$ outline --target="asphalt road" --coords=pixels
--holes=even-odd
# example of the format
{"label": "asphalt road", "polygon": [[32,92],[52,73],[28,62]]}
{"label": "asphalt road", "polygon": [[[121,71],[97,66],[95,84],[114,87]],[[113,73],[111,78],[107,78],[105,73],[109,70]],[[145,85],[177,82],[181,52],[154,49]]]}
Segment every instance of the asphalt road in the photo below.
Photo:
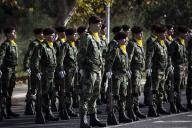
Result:
{"label": "asphalt road", "polygon": [[[79,122],[80,122],[79,118],[73,118],[67,121],[61,120],[54,122],[49,122],[46,124],[35,124],[34,121],[34,116],[27,116],[23,114],[24,112],[24,108],[25,102],[23,101],[24,97],[20,95],[18,95],[23,93],[25,89],[20,88],[16,88],[14,95],[18,97],[19,97],[15,102],[13,108],[14,111],[20,114],[21,114],[19,118],[10,119],[8,120],[0,121],[0,128],[45,128],[43,127],[50,128],[79,128]],[[192,111],[188,112],[176,114],[166,115],[161,115],[160,117],[154,118],[147,118],[147,119],[134,122],[125,124],[121,124],[117,126],[108,126],[106,127],[113,128],[117,128],[115,127],[122,128],[192,128]],[[104,112],[98,116],[98,118],[104,120],[102,121],[106,121],[107,116],[106,115],[105,109],[105,105],[98,106],[100,107],[98,108]],[[185,105],[186,103],[185,97],[185,93],[183,90],[182,95],[182,101]],[[147,107],[145,107],[140,109],[143,113],[147,113],[148,109]],[[169,104],[164,104],[165,108],[169,109]],[[143,100],[143,96],[141,96],[140,99],[141,103]],[[78,112],[78,109],[74,110]],[[56,116],[59,113],[55,113]],[[20,99],[22,100],[17,100]]]}

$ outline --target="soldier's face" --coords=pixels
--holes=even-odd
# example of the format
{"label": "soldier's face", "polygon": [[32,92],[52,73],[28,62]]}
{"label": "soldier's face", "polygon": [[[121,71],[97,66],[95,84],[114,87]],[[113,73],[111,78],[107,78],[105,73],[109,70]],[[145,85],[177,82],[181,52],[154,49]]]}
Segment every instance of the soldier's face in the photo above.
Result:
{"label": "soldier's face", "polygon": [[174,35],[174,29],[172,28],[167,32],[168,34],[169,35]]}
{"label": "soldier's face", "polygon": [[55,39],[55,34],[51,34],[49,35],[45,35],[45,40],[49,42],[53,42]]}
{"label": "soldier's face", "polygon": [[43,33],[39,33],[41,34],[36,35],[37,38],[41,40],[45,39],[44,38]]}
{"label": "soldier's face", "polygon": [[90,23],[90,27],[91,31],[98,32],[100,32],[102,24],[100,21],[99,23],[91,24]]}
{"label": "soldier's face", "polygon": [[158,33],[158,38],[161,40],[165,40],[166,34],[167,33]]}
{"label": "soldier's face", "polygon": [[125,39],[120,39],[122,40],[118,40],[118,41],[120,45],[124,45],[125,44],[127,40]]}
{"label": "soldier's face", "polygon": [[139,33],[135,34],[135,36],[136,38],[141,40],[142,38],[142,33]]}
{"label": "soldier's face", "polygon": [[58,33],[59,37],[61,38],[65,38],[66,37],[65,32],[60,32],[62,33]]}
{"label": "soldier's face", "polygon": [[7,36],[8,38],[13,40],[17,38],[16,33],[16,31],[14,29],[12,32],[7,34]]}
{"label": "soldier's face", "polygon": [[188,33],[181,33],[180,36],[181,37],[184,39],[187,39],[188,35]]}

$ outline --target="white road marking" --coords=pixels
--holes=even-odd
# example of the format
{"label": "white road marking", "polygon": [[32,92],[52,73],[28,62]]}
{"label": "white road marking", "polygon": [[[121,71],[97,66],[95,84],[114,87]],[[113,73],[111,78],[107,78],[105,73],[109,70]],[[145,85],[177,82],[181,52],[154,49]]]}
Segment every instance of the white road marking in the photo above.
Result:
{"label": "white road marking", "polygon": [[181,120],[167,121],[159,120],[161,121],[155,121],[151,123],[191,123],[192,121]]}
{"label": "white road marking", "polygon": [[181,115],[183,115],[191,113],[192,112],[187,112],[183,113],[175,114],[165,116],[161,116],[156,118],[147,119],[145,120],[137,121],[129,123],[123,124],[112,126],[107,126],[107,128],[114,128],[122,126],[126,126],[126,125],[140,123],[145,122],[158,119],[158,120],[161,119],[166,118],[173,117]]}

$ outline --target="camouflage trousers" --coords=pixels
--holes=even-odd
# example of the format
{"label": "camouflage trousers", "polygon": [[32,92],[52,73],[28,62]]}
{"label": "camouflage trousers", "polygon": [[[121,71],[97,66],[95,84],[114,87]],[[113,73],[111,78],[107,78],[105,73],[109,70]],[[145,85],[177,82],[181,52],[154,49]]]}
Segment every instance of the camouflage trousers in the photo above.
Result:
{"label": "camouflage trousers", "polygon": [[180,103],[181,101],[180,97],[181,99],[181,86],[182,82],[185,78],[185,73],[186,67],[182,65],[178,65],[180,66],[175,66],[174,69],[174,90],[173,91],[174,95],[174,99],[171,99],[171,101],[177,100],[176,101],[176,103]]}
{"label": "camouflage trousers", "polygon": [[[127,91],[128,82],[127,77],[126,75],[118,76],[114,74],[112,77],[112,88],[113,102],[114,102],[113,104],[117,107],[119,111],[125,111],[125,105],[126,101]],[[107,111],[110,107],[110,103],[109,102],[111,101],[108,101],[107,104]],[[108,91],[108,96],[110,91],[110,89],[109,91],[111,85],[109,85],[108,89],[107,93]]]}
{"label": "camouflage trousers", "polygon": [[83,73],[85,73],[83,77],[82,83],[82,87],[80,97],[80,111],[79,109],[80,115],[86,115],[88,111],[90,113],[88,114],[92,114],[96,113],[97,110],[96,105],[96,101],[98,98],[100,94],[101,82],[101,71],[97,72],[98,73],[91,71],[86,71]]}
{"label": "camouflage trousers", "polygon": [[3,97],[5,97],[6,101],[6,105],[7,107],[11,107],[12,106],[11,99],[13,91],[13,89],[15,86],[15,82],[16,78],[15,73],[15,68],[5,67],[4,67],[0,70],[2,71],[2,75],[1,79],[2,83],[2,89]]}
{"label": "camouflage trousers", "polygon": [[132,103],[134,106],[138,106],[139,104],[139,98],[141,91],[140,93],[141,84],[142,76],[142,72],[138,70],[132,70],[132,78],[131,76],[132,80],[132,85],[131,83],[132,87],[130,89],[130,93],[131,93],[130,97],[130,101],[132,101]]}
{"label": "camouflage trousers", "polygon": [[165,84],[165,72],[163,71],[153,70],[152,75],[152,101],[151,99],[150,105],[153,105],[153,100],[154,100],[157,106],[161,105],[163,101],[164,86]]}
{"label": "camouflage trousers", "polygon": [[187,69],[189,69],[188,72],[187,86],[186,89],[186,95],[188,102],[191,102],[192,98],[192,66],[191,66]]}

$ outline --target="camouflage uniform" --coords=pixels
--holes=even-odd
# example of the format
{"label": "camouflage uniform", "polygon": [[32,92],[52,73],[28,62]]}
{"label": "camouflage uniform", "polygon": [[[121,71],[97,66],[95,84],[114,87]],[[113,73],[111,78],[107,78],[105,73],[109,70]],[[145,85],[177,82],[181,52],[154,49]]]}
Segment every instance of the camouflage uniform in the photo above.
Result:
{"label": "camouflage uniform", "polygon": [[[11,108],[12,105],[11,100],[12,95],[13,91],[13,89],[15,86],[15,82],[16,78],[15,73],[15,68],[18,63],[18,51],[17,46],[16,44],[12,44],[10,40],[7,39],[1,44],[0,49],[0,67],[2,72],[2,76],[1,78],[3,87],[2,85],[3,98],[4,96],[6,99],[6,107],[7,115],[11,114],[12,113]],[[16,116],[18,116],[17,114]]]}
{"label": "camouflage uniform", "polygon": [[56,65],[56,53],[54,47],[50,47],[46,41],[45,41],[41,44],[43,45],[38,45],[38,47],[36,49],[34,57],[35,58],[34,63],[34,69],[36,74],[38,73],[42,73],[41,82],[42,94],[43,110],[46,114],[46,116],[49,116],[51,113],[49,106],[50,108],[49,98],[52,98],[53,94],[52,94],[54,86],[53,82],[55,69]]}
{"label": "camouflage uniform", "polygon": [[35,93],[36,85],[36,79],[37,81],[36,76],[36,75],[33,69],[33,66],[31,66],[35,63],[33,63],[35,58],[34,57],[34,52],[36,47],[37,49],[37,46],[41,43],[38,39],[34,39],[36,40],[31,41],[28,47],[27,53],[25,55],[23,64],[24,66],[24,70],[26,71],[27,69],[31,69],[32,73],[31,71],[31,91],[33,95]]}
{"label": "camouflage uniform", "polygon": [[169,99],[173,102],[175,98],[176,102],[176,105],[179,110],[182,110],[183,108],[183,106],[181,104],[181,84],[183,79],[184,79],[186,71],[187,65],[187,50],[185,45],[183,45],[179,39],[177,39],[171,43],[171,57],[174,68],[174,92],[175,96],[174,99]]}
{"label": "camouflage uniform", "polygon": [[[162,107],[163,93],[164,89],[165,77],[165,71],[168,64],[168,59],[167,48],[165,44],[161,45],[159,40],[158,38],[155,42],[151,43],[151,47],[149,48],[147,53],[146,56],[146,69],[152,69],[152,75],[151,73],[152,81],[152,94],[154,98],[155,96],[155,100],[157,107],[158,108]],[[151,99],[149,106],[153,106],[153,103]],[[151,65],[152,63],[152,67]]]}
{"label": "camouflage uniform", "polygon": [[66,50],[66,54],[64,60],[64,69],[66,73],[65,84],[66,98],[65,103],[66,101],[66,107],[71,109],[72,108],[72,104],[73,100],[72,101],[72,96],[74,89],[74,81],[75,75],[77,71],[77,48],[72,46],[70,43],[71,42],[65,42],[69,44],[67,45]]}
{"label": "camouflage uniform", "polygon": [[27,53],[25,55],[23,64],[24,66],[24,70],[27,71],[25,70],[30,69],[31,71],[31,75],[29,76],[30,78],[29,77],[28,82],[32,82],[27,85],[31,87],[28,87],[28,91],[26,97],[26,105],[25,114],[28,115],[33,114],[32,110],[33,109],[29,107],[32,105],[32,100],[30,98],[32,94],[35,94],[35,92],[37,85],[37,78],[36,73],[35,73],[32,65],[35,63],[33,63],[35,58],[34,57],[34,52],[36,47],[37,49],[37,46],[41,43],[38,39],[34,39],[36,40],[31,41],[28,47]]}
{"label": "camouflage uniform", "polygon": [[93,37],[91,34],[87,33],[86,36],[80,45],[81,47],[79,51],[79,69],[84,71],[83,81],[82,86],[82,91],[80,101],[80,115],[86,115],[87,113],[87,106],[89,110],[89,114],[93,114],[96,113],[96,101],[100,93],[101,79],[101,74],[103,63],[102,61],[101,42],[97,42]]}
{"label": "camouflage uniform", "polygon": [[192,98],[192,39],[191,37],[188,43],[187,49],[188,53],[188,78],[186,90],[187,103],[187,107],[190,109],[192,109],[192,100],[191,102]]}
{"label": "camouflage uniform", "polygon": [[127,49],[129,57],[131,70],[132,74],[132,84],[131,84],[132,86],[130,91],[131,93],[128,98],[129,99],[128,102],[133,102],[128,105],[128,106],[132,108],[129,109],[134,109],[135,114],[141,113],[139,111],[139,97],[141,93],[140,91],[142,76],[142,71],[144,70],[145,64],[145,55],[144,48],[137,45],[136,41],[137,40],[133,39],[130,41],[129,42],[127,46]]}
{"label": "camouflage uniform", "polygon": [[[144,84],[144,103],[145,105],[149,105],[150,97],[151,87],[150,83],[150,79],[147,75],[145,86]],[[154,42],[157,38],[156,36],[152,34],[147,40],[146,43],[146,53],[147,55],[149,51],[150,52],[149,49],[150,51],[150,48]]]}
{"label": "camouflage uniform", "polygon": [[125,111],[125,104],[127,92],[127,88],[128,84],[127,73],[126,75],[128,68],[129,64],[128,59],[128,54],[124,54],[120,49],[116,40],[113,40],[113,44],[116,44],[113,48],[108,50],[106,60],[106,71],[109,71],[111,67],[113,75],[112,76],[112,92],[114,100],[114,101],[118,102],[118,108],[119,112],[121,112]]}

